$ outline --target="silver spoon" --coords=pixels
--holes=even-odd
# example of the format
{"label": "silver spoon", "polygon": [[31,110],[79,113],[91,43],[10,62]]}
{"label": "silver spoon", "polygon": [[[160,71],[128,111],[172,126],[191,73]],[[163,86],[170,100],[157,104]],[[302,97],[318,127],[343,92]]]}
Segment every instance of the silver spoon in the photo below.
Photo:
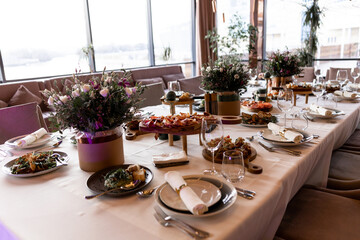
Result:
{"label": "silver spoon", "polygon": [[118,190],[129,190],[133,189],[138,186],[138,184],[141,182],[137,180],[136,181],[131,183],[127,185],[116,188],[110,189],[108,190],[97,194],[85,196],[85,199],[91,199],[96,198],[110,192]]}
{"label": "silver spoon", "polygon": [[152,196],[152,195],[159,186],[157,186],[151,189],[139,191],[136,193],[138,197],[145,198]]}

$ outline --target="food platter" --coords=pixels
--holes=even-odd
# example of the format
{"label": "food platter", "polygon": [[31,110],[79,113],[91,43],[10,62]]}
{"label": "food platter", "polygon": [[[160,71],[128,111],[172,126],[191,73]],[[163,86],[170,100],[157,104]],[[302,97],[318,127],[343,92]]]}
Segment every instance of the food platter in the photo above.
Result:
{"label": "food platter", "polygon": [[[105,179],[106,174],[110,172],[111,171],[121,168],[123,169],[127,169],[131,164],[123,164],[125,165],[120,165],[114,166],[98,171],[91,175],[87,181],[87,185],[89,189],[96,193],[100,193],[104,192],[108,190],[104,185]],[[145,187],[151,182],[153,178],[153,174],[151,170],[149,168],[139,165],[141,166],[139,167],[144,169],[146,174],[145,178],[145,182],[142,182],[134,188],[130,190],[116,190],[106,193],[106,195],[113,197],[119,197],[131,194],[136,192]]]}
{"label": "food platter", "polygon": [[155,133],[173,134],[176,135],[186,135],[199,134],[201,130],[201,124],[193,125],[194,126],[175,127],[170,128],[162,127],[147,127],[142,123],[140,123],[139,127],[140,131],[144,132]]}
{"label": "food platter", "polygon": [[69,158],[67,154],[63,152],[57,151],[53,151],[54,154],[58,154],[62,159],[61,162],[56,161],[56,166],[45,170],[32,173],[14,174],[11,172],[11,168],[14,164],[16,160],[18,157],[6,163],[3,167],[3,172],[8,175],[11,176],[22,178],[26,178],[33,177],[46,174],[54,171],[58,169],[63,166],[67,165],[67,163],[69,160]]}
{"label": "food platter", "polygon": [[175,209],[166,205],[161,199],[159,195],[162,190],[169,183],[165,183],[158,188],[155,194],[155,201],[158,206],[166,213],[170,215],[176,215],[185,217],[189,217],[202,218],[216,215],[221,213],[225,211],[231,207],[235,203],[237,198],[237,194],[236,190],[233,185],[222,178],[221,179],[213,176],[197,175],[188,175],[183,177],[185,181],[190,179],[206,181],[212,184],[220,190],[221,194],[221,199],[208,208],[210,209],[202,215],[194,215],[189,211],[184,211]]}

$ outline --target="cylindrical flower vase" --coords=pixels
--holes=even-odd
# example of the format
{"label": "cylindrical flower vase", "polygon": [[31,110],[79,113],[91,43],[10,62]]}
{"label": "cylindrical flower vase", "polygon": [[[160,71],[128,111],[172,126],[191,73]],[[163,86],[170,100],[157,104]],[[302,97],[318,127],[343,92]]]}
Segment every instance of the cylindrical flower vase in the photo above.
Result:
{"label": "cylindrical flower vase", "polygon": [[238,93],[236,92],[218,92],[217,96],[218,110],[218,115],[231,116],[236,116],[240,115],[240,97]]}
{"label": "cylindrical flower vase", "polygon": [[123,128],[119,127],[114,129],[105,131],[96,132],[95,136],[88,133],[82,133],[77,139],[77,145],[79,160],[79,164],[81,169],[88,172],[94,172],[111,166],[123,164],[124,162],[123,140],[122,137],[122,129]]}

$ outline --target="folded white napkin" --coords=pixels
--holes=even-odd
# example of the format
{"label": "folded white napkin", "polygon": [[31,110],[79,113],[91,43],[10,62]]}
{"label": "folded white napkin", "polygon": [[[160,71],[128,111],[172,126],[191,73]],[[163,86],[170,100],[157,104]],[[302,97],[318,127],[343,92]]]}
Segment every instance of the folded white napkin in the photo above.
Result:
{"label": "folded white napkin", "polygon": [[295,143],[299,143],[303,138],[303,135],[298,132],[293,131],[285,129],[285,128],[273,123],[269,123],[268,125],[268,129],[270,129],[274,135],[280,135],[289,140]]}
{"label": "folded white napkin", "polygon": [[179,191],[179,195],[182,200],[187,208],[192,214],[197,215],[201,215],[208,211],[208,208],[204,203],[196,194],[191,188],[187,186],[185,181],[180,174],[176,171],[170,171],[165,174],[165,179],[169,184],[175,191]]}
{"label": "folded white napkin", "polygon": [[152,156],[153,162],[155,164],[166,164],[179,162],[183,162],[187,161],[187,156],[185,152],[186,151],[179,151],[181,152],[166,153],[155,155]]}
{"label": "folded white napkin", "polygon": [[16,141],[15,142],[16,145],[22,147],[24,147],[34,142],[40,138],[48,132],[43,128],[40,128],[40,129],[28,135],[27,136]]}
{"label": "folded white napkin", "polygon": [[332,116],[333,112],[333,111],[330,110],[319,106],[315,104],[313,104],[310,106],[310,110],[323,116],[329,117]]}
{"label": "folded white napkin", "polygon": [[357,93],[354,93],[346,91],[335,91],[334,94],[340,96],[342,96],[348,98],[355,98],[357,97]]}

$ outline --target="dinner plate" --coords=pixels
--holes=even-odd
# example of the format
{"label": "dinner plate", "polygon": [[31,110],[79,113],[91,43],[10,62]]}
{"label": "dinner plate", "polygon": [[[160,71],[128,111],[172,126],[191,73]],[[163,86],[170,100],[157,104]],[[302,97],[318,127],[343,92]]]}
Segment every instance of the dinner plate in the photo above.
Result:
{"label": "dinner plate", "polygon": [[[211,183],[207,181],[200,180],[194,179],[185,180],[187,184],[199,197],[203,201],[207,207],[209,207],[215,204],[220,200],[221,196],[221,192],[216,186]],[[188,210],[178,194],[173,190],[169,184],[167,184],[159,191],[159,196],[162,202],[169,207],[177,210],[184,211],[188,211]]]}
{"label": "dinner plate", "polygon": [[286,128],[289,130],[293,131],[298,132],[303,135],[303,139],[298,143],[296,143],[292,141],[290,141],[278,135],[274,135],[270,129],[266,129],[258,133],[260,137],[266,141],[271,143],[275,145],[284,146],[294,146],[299,145],[312,140],[313,139],[313,135],[305,131],[291,128]]}
{"label": "dinner plate", "polygon": [[159,195],[162,190],[169,183],[165,183],[158,188],[155,194],[155,201],[166,213],[170,215],[174,215],[192,217],[201,217],[199,218],[206,217],[216,215],[221,213],[230,208],[235,202],[237,198],[237,193],[233,185],[225,180],[214,176],[200,175],[188,175],[182,177],[186,180],[192,179],[196,180],[200,180],[208,182],[214,185],[219,189],[221,193],[221,197],[219,201],[213,205],[209,207],[207,212],[202,215],[194,215],[189,211],[184,211],[175,209],[168,206],[162,201]]}
{"label": "dinner plate", "polygon": [[5,142],[5,145],[12,147],[12,148],[25,149],[33,148],[38,147],[44,145],[53,139],[55,135],[54,135],[50,133],[47,133],[38,139],[34,142],[26,146],[22,147],[17,145],[15,142],[16,141],[27,136],[28,135],[23,135],[15,137],[10,139]]}
{"label": "dinner plate", "polygon": [[350,97],[346,97],[341,95],[334,94],[334,96],[336,100],[336,101],[340,101],[344,100],[349,101],[355,101],[359,99],[360,97],[358,94],[355,98]]}
{"label": "dinner plate", "polygon": [[305,113],[310,116],[310,117],[324,119],[329,119],[334,118],[338,116],[346,114],[342,111],[337,109],[329,108],[324,107],[324,108],[332,111],[334,113],[330,116],[325,116],[320,114],[316,112],[311,111],[309,108],[304,109],[309,111]]}
{"label": "dinner plate", "polygon": [[[16,177],[24,178],[33,177],[49,173],[54,171],[65,165],[59,162],[56,162],[57,165],[53,168],[49,168],[49,169],[33,173],[19,174],[15,174],[11,173],[11,168],[14,164],[16,160],[18,157],[12,160],[11,160],[3,166],[3,170],[5,174]],[[53,153],[57,153],[58,154],[62,157],[62,161],[66,163],[69,161],[69,158],[67,154],[63,152],[57,151],[53,151]]]}
{"label": "dinner plate", "polygon": [[[87,184],[88,188],[97,193],[100,193],[108,190],[104,185],[105,179],[105,175],[106,177],[107,173],[113,170],[120,169],[118,168],[127,169],[131,164],[126,164],[122,165],[119,165],[106,168],[102,170],[98,171],[91,175],[87,181]],[[136,192],[148,185],[152,180],[153,178],[153,174],[149,168],[140,165],[140,169],[141,168],[145,169],[146,174],[145,178],[145,182],[141,182],[138,186],[133,189],[129,190],[115,190],[111,192],[106,193],[106,195],[113,197],[119,197],[131,194]]]}

